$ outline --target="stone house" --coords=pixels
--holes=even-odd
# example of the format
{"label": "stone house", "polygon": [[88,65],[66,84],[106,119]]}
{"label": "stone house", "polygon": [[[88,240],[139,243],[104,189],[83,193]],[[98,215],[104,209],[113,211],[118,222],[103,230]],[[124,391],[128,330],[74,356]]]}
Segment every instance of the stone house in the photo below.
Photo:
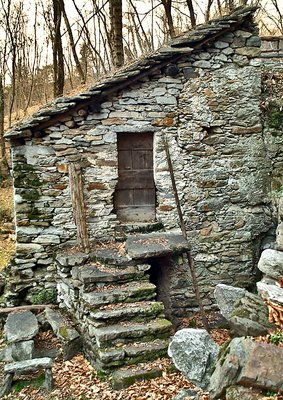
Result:
{"label": "stone house", "polygon": [[[79,95],[58,98],[5,134],[11,144],[13,168],[17,244],[15,257],[9,271],[12,278],[5,294],[8,305],[31,300],[44,291],[51,293],[66,272],[66,268],[58,272],[55,260],[71,248],[74,255],[76,244],[87,254],[94,252],[93,244],[120,241],[138,232],[152,232],[180,234],[179,221],[164,146],[164,137],[168,142],[189,243],[195,262],[204,307],[212,307],[214,302],[212,293],[217,282],[247,287],[253,284],[259,254],[263,240],[274,223],[275,213],[270,200],[271,183],[279,162],[283,160],[279,150],[273,160],[270,154],[262,119],[261,104],[261,83],[260,40],[253,18],[254,8],[245,8],[210,22],[172,40],[169,44],[116,72]],[[148,258],[151,268],[150,277],[156,283],[164,283],[163,297],[170,300],[170,309],[176,317],[182,315],[197,307],[187,268],[180,257],[173,252]]]}

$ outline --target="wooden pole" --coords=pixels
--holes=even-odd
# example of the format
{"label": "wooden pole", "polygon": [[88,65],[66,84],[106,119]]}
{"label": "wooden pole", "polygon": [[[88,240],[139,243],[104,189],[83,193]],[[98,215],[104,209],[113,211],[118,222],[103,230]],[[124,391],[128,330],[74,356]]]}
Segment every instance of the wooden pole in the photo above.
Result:
{"label": "wooden pole", "polygon": [[53,308],[57,307],[57,305],[51,304],[43,304],[41,305],[29,305],[10,307],[4,308],[0,308],[0,314],[2,314],[16,312],[31,310],[42,310],[46,308]]}
{"label": "wooden pole", "polygon": [[[169,169],[172,186],[179,218],[182,233],[184,237],[188,240],[185,224],[182,211],[178,193],[176,183],[173,166],[169,149],[167,140],[165,136],[163,136],[163,141],[166,154],[167,161]],[[192,279],[193,286],[197,301],[200,311],[203,324],[205,329],[209,332],[209,327],[208,323],[203,306],[200,294],[199,287],[197,280],[195,266],[193,258],[190,251],[186,251],[186,256]]]}
{"label": "wooden pole", "polygon": [[72,201],[73,213],[75,222],[77,229],[77,238],[78,244],[84,251],[88,252],[90,248],[89,240],[86,222],[86,216],[84,199],[83,192],[83,186],[81,176],[81,170],[80,166],[73,164],[69,164],[69,174],[70,188]]}

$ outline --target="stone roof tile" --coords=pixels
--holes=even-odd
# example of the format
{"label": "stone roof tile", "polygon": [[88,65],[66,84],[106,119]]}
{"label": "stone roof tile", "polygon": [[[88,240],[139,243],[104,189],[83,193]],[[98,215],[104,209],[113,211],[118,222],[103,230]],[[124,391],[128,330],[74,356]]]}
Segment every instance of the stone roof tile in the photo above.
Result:
{"label": "stone roof tile", "polygon": [[188,54],[200,47],[209,40],[215,40],[222,34],[233,30],[256,11],[257,7],[247,7],[235,10],[232,14],[211,20],[209,23],[197,26],[195,30],[189,31],[181,35],[176,37],[156,51],[141,58],[126,66],[109,77],[93,86],[83,93],[69,97],[60,97],[45,105],[29,118],[17,124],[5,134],[5,137],[12,139],[27,136],[26,131],[30,132],[40,128],[40,124],[45,123],[49,121],[51,123],[54,116],[63,114],[70,111],[75,107],[88,102],[97,97],[103,96],[104,92],[114,91],[117,85],[121,90],[121,83],[125,87],[143,74],[149,74],[152,69],[157,68],[167,60],[169,62],[180,57],[184,52]]}

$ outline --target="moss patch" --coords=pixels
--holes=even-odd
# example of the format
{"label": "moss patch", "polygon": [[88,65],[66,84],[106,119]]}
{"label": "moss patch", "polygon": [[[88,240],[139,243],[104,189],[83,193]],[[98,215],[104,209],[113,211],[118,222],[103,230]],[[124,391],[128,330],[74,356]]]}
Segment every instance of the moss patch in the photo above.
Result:
{"label": "moss patch", "polygon": [[275,136],[281,135],[282,134],[283,124],[283,105],[278,102],[272,101],[269,105],[267,117],[268,117],[268,123],[269,127],[278,130],[278,131]]}

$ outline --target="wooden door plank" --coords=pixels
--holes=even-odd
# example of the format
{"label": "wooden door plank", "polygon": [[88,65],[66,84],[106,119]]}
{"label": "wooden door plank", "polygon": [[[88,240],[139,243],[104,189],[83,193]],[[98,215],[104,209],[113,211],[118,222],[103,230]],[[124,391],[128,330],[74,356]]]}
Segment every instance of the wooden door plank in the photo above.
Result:
{"label": "wooden door plank", "polygon": [[114,196],[114,203],[118,218],[122,221],[153,221],[155,218],[155,187],[153,173],[153,137],[152,133],[120,133],[117,138],[118,160],[118,182]]}

